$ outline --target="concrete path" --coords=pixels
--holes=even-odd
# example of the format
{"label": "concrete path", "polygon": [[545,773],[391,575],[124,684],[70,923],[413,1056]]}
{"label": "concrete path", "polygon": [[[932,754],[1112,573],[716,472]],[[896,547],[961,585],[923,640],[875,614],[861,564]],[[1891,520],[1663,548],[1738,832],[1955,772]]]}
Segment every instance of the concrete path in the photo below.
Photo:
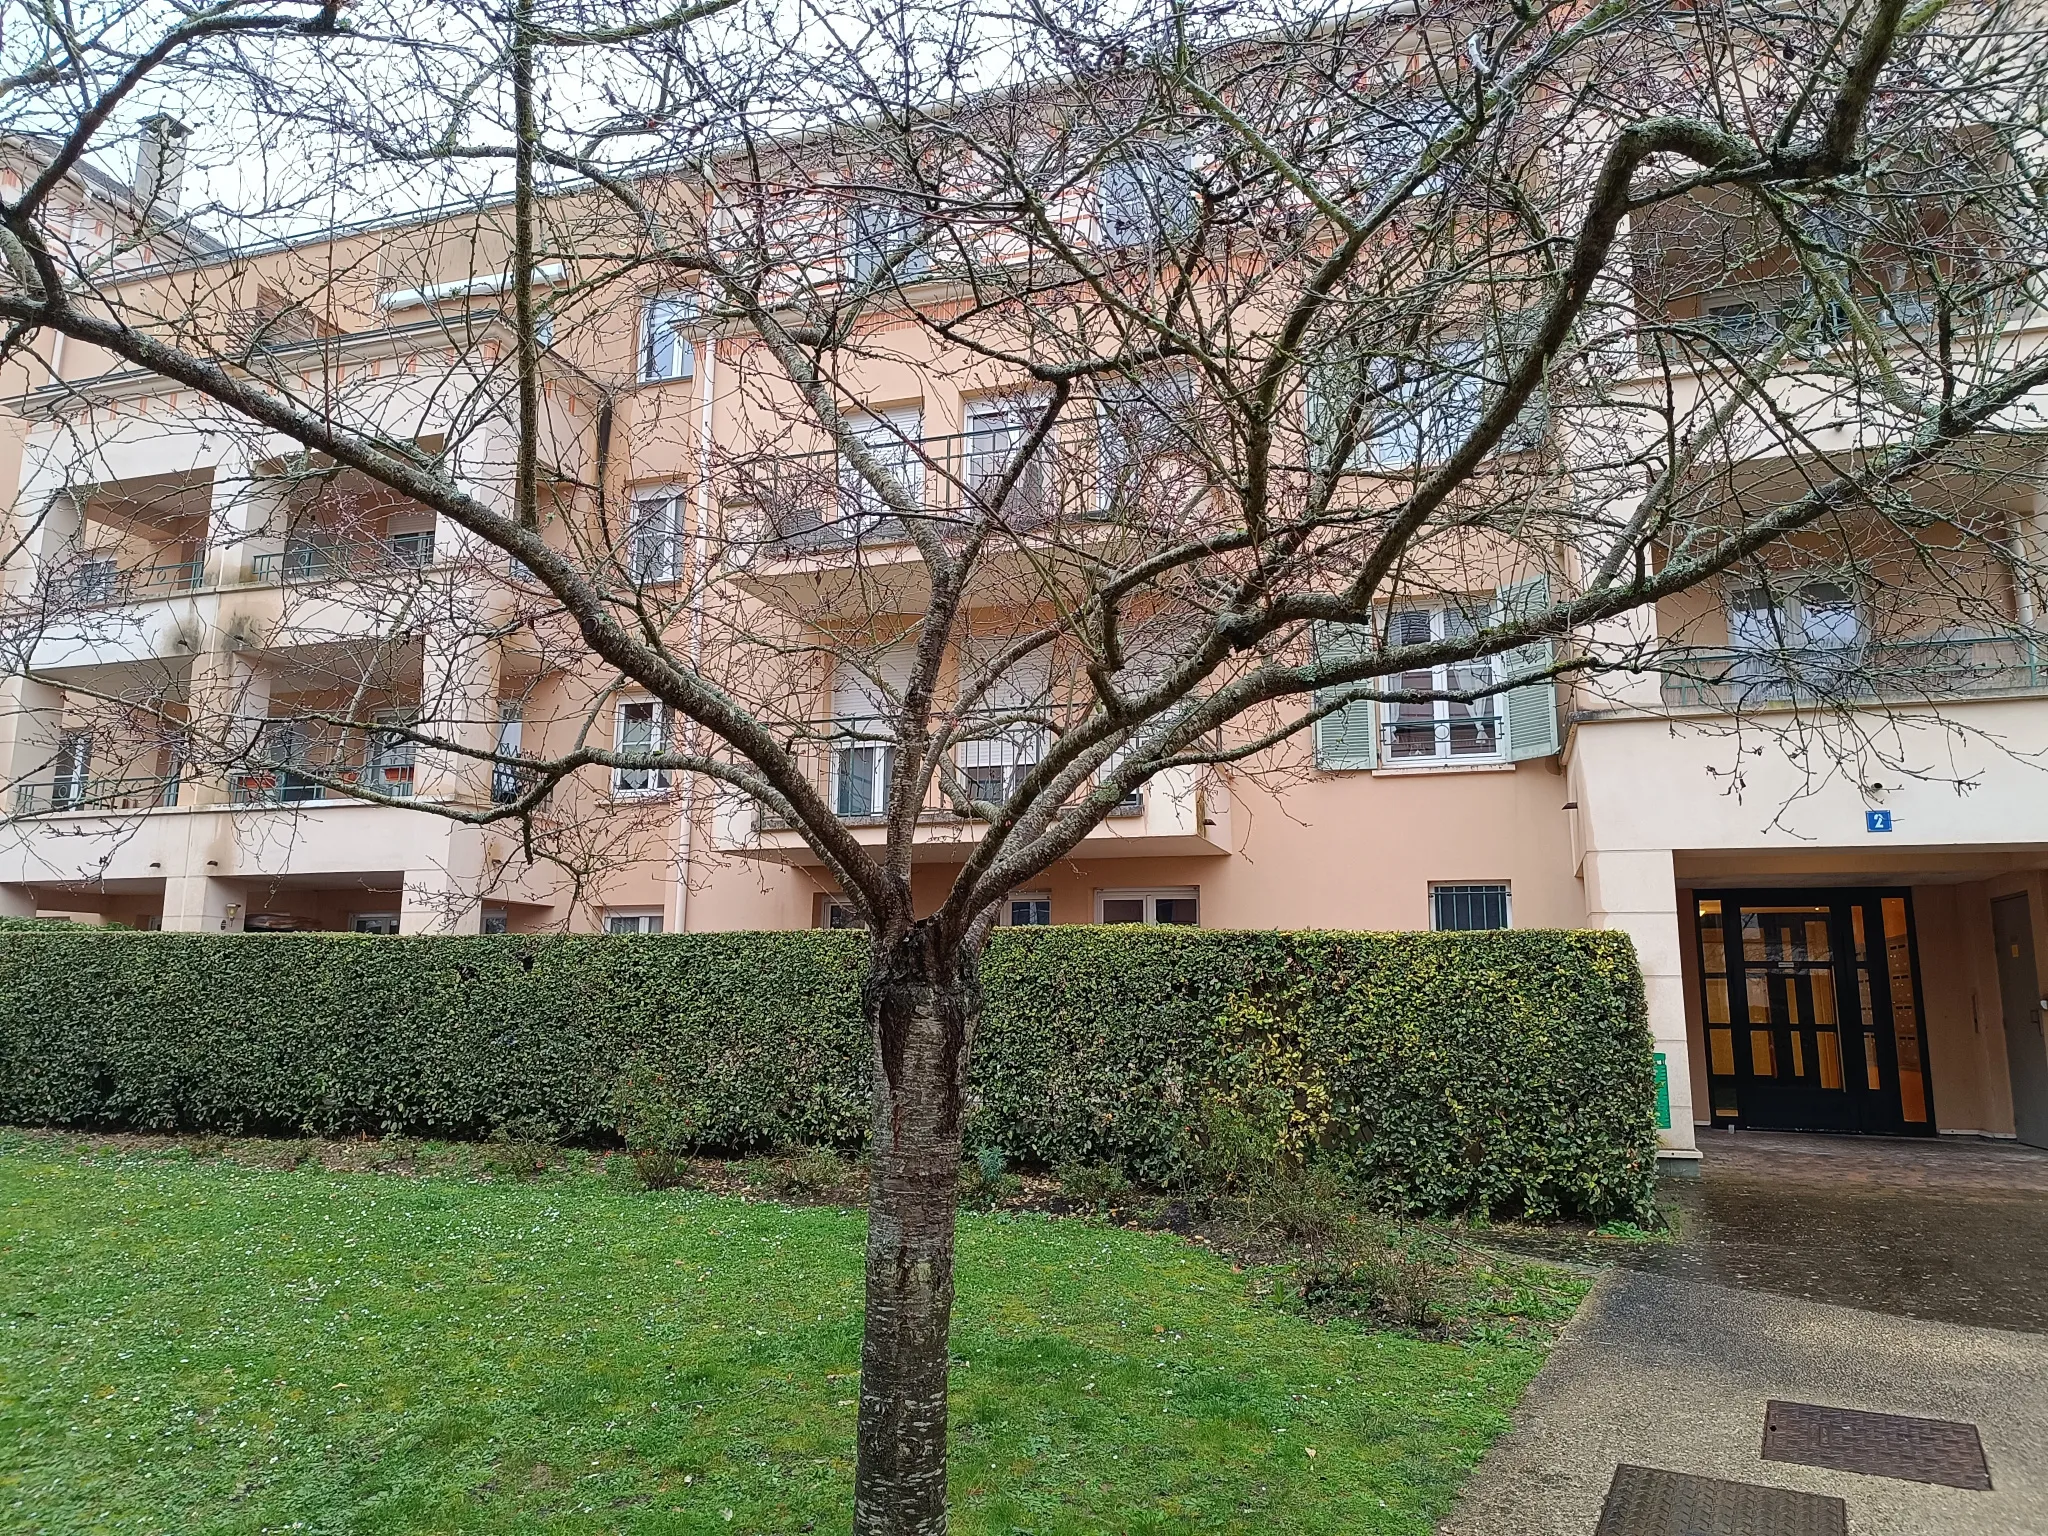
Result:
{"label": "concrete path", "polygon": [[[1750,1136],[1717,1152],[1714,1138],[1698,1185],[1673,1183],[1683,1239],[1604,1276],[1517,1412],[1514,1429],[1488,1454],[1442,1532],[1447,1536],[1592,1536],[1616,1465],[1627,1463],[1843,1498],[1851,1536],[2043,1536],[2048,1530],[2048,1156],[2012,1147]],[[1764,1404],[1776,1399],[1976,1424],[1994,1485],[1989,1493],[1762,1460]]]}

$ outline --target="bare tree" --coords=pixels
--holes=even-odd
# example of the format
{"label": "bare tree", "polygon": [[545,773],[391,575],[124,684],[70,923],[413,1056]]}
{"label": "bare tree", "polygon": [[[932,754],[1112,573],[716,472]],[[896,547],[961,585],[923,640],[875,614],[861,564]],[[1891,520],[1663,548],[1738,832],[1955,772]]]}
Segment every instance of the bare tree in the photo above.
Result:
{"label": "bare tree", "polygon": [[[488,19],[431,4],[368,10],[275,0],[190,11],[114,5],[91,24],[24,10],[7,33],[6,122],[63,146],[0,210],[8,351],[50,369],[34,408],[65,417],[87,462],[122,369],[195,397],[181,429],[248,440],[245,527],[303,579],[275,618],[333,667],[288,748],[160,686],[99,698],[149,753],[216,775],[283,776],[457,820],[519,828],[525,856],[595,880],[675,812],[749,846],[802,843],[869,929],[875,1108],[855,1529],[943,1531],[954,1196],[980,951],[1000,902],[1151,791],[1198,799],[1220,772],[1285,776],[1429,743],[1556,751],[1555,695],[1795,703],[1799,722],[1939,696],[1958,670],[2037,666],[2043,531],[1985,486],[2030,488],[2048,356],[2034,342],[2042,267],[2040,34],[2017,8],[1845,0],[1803,7],[1446,5],[1171,13],[1140,26],[1111,11],[777,11],[521,1]],[[294,179],[247,175],[217,216],[232,249],[129,275],[70,259],[41,216],[56,178],[167,89],[320,155]],[[90,561],[36,552],[43,505],[27,505],[7,632],[24,678],[40,637],[96,622]],[[511,647],[556,681],[515,749],[493,731],[462,654]],[[398,295],[453,360],[433,377],[380,374]],[[452,204],[340,233],[313,218],[323,199],[416,197],[424,180]],[[679,417],[630,383],[674,377],[691,347],[727,393]],[[391,509],[418,509],[454,535],[428,558],[394,557]],[[635,498],[634,464],[683,465],[680,493]],[[56,336],[105,360],[98,377],[35,352]],[[627,686],[653,703],[627,738],[605,728]],[[415,717],[382,709],[403,669],[425,680]],[[935,845],[948,853],[942,889],[912,889]]]}

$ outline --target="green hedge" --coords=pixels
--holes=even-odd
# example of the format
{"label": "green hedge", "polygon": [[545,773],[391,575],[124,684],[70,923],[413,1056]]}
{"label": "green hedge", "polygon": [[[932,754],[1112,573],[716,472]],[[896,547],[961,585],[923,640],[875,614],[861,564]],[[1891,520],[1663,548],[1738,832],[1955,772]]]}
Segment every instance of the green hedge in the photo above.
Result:
{"label": "green hedge", "polygon": [[[377,938],[346,935],[223,936],[11,929],[0,936],[0,1119],[20,1123],[227,1131],[608,1137],[622,1070],[659,1080],[692,1145],[729,1150],[800,1141],[855,1146],[865,1137],[869,1053],[856,999],[866,951],[861,935],[802,932],[640,937]],[[1607,932],[1380,934],[1073,927],[998,932],[982,964],[988,1008],[972,1061],[970,1140],[1035,1165],[1102,1159],[1152,1183],[1178,1177],[1219,1106],[1277,1105],[1301,1154],[1338,1163],[1407,1208],[1633,1217],[1645,1212],[1654,1170],[1653,1066],[1640,977],[1627,937]]]}

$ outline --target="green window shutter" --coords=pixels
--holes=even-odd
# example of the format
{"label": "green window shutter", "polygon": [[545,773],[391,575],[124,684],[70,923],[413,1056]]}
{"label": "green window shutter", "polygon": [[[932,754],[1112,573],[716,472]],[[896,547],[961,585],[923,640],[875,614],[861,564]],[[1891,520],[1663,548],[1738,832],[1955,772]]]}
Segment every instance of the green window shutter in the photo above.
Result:
{"label": "green window shutter", "polygon": [[[1516,761],[1555,754],[1561,749],[1556,683],[1550,678],[1508,689],[1500,697],[1507,758]],[[1497,621],[1503,622],[1540,613],[1550,605],[1550,584],[1546,576],[1501,588],[1496,605]],[[1500,664],[1507,679],[1546,671],[1555,663],[1556,643],[1547,639],[1501,653]]]}
{"label": "green window shutter", "polygon": [[[1315,724],[1315,756],[1318,767],[1331,770],[1368,770],[1377,766],[1376,709],[1371,701],[1355,701],[1320,718]],[[1315,642],[1319,660],[1342,661],[1363,655],[1371,642],[1368,627],[1324,623],[1316,625]],[[1318,691],[1318,703],[1330,696],[1327,691]]]}

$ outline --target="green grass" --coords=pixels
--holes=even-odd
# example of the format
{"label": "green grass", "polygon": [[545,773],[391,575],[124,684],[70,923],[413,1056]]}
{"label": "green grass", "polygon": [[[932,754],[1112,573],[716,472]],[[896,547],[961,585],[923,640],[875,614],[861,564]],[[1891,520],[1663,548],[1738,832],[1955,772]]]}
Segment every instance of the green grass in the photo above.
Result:
{"label": "green grass", "polygon": [[[38,1137],[0,1134],[0,1528],[12,1532],[784,1532],[846,1529],[852,1462],[862,1220],[858,1213],[705,1195],[633,1193],[591,1172],[520,1182],[259,1169],[181,1155],[123,1155]],[[962,1532],[1428,1533],[1542,1359],[1531,1331],[1484,1329],[1457,1344],[1311,1322],[1254,1291],[1278,1287],[1182,1240],[1039,1216],[962,1217],[953,1387],[955,1529]]]}

